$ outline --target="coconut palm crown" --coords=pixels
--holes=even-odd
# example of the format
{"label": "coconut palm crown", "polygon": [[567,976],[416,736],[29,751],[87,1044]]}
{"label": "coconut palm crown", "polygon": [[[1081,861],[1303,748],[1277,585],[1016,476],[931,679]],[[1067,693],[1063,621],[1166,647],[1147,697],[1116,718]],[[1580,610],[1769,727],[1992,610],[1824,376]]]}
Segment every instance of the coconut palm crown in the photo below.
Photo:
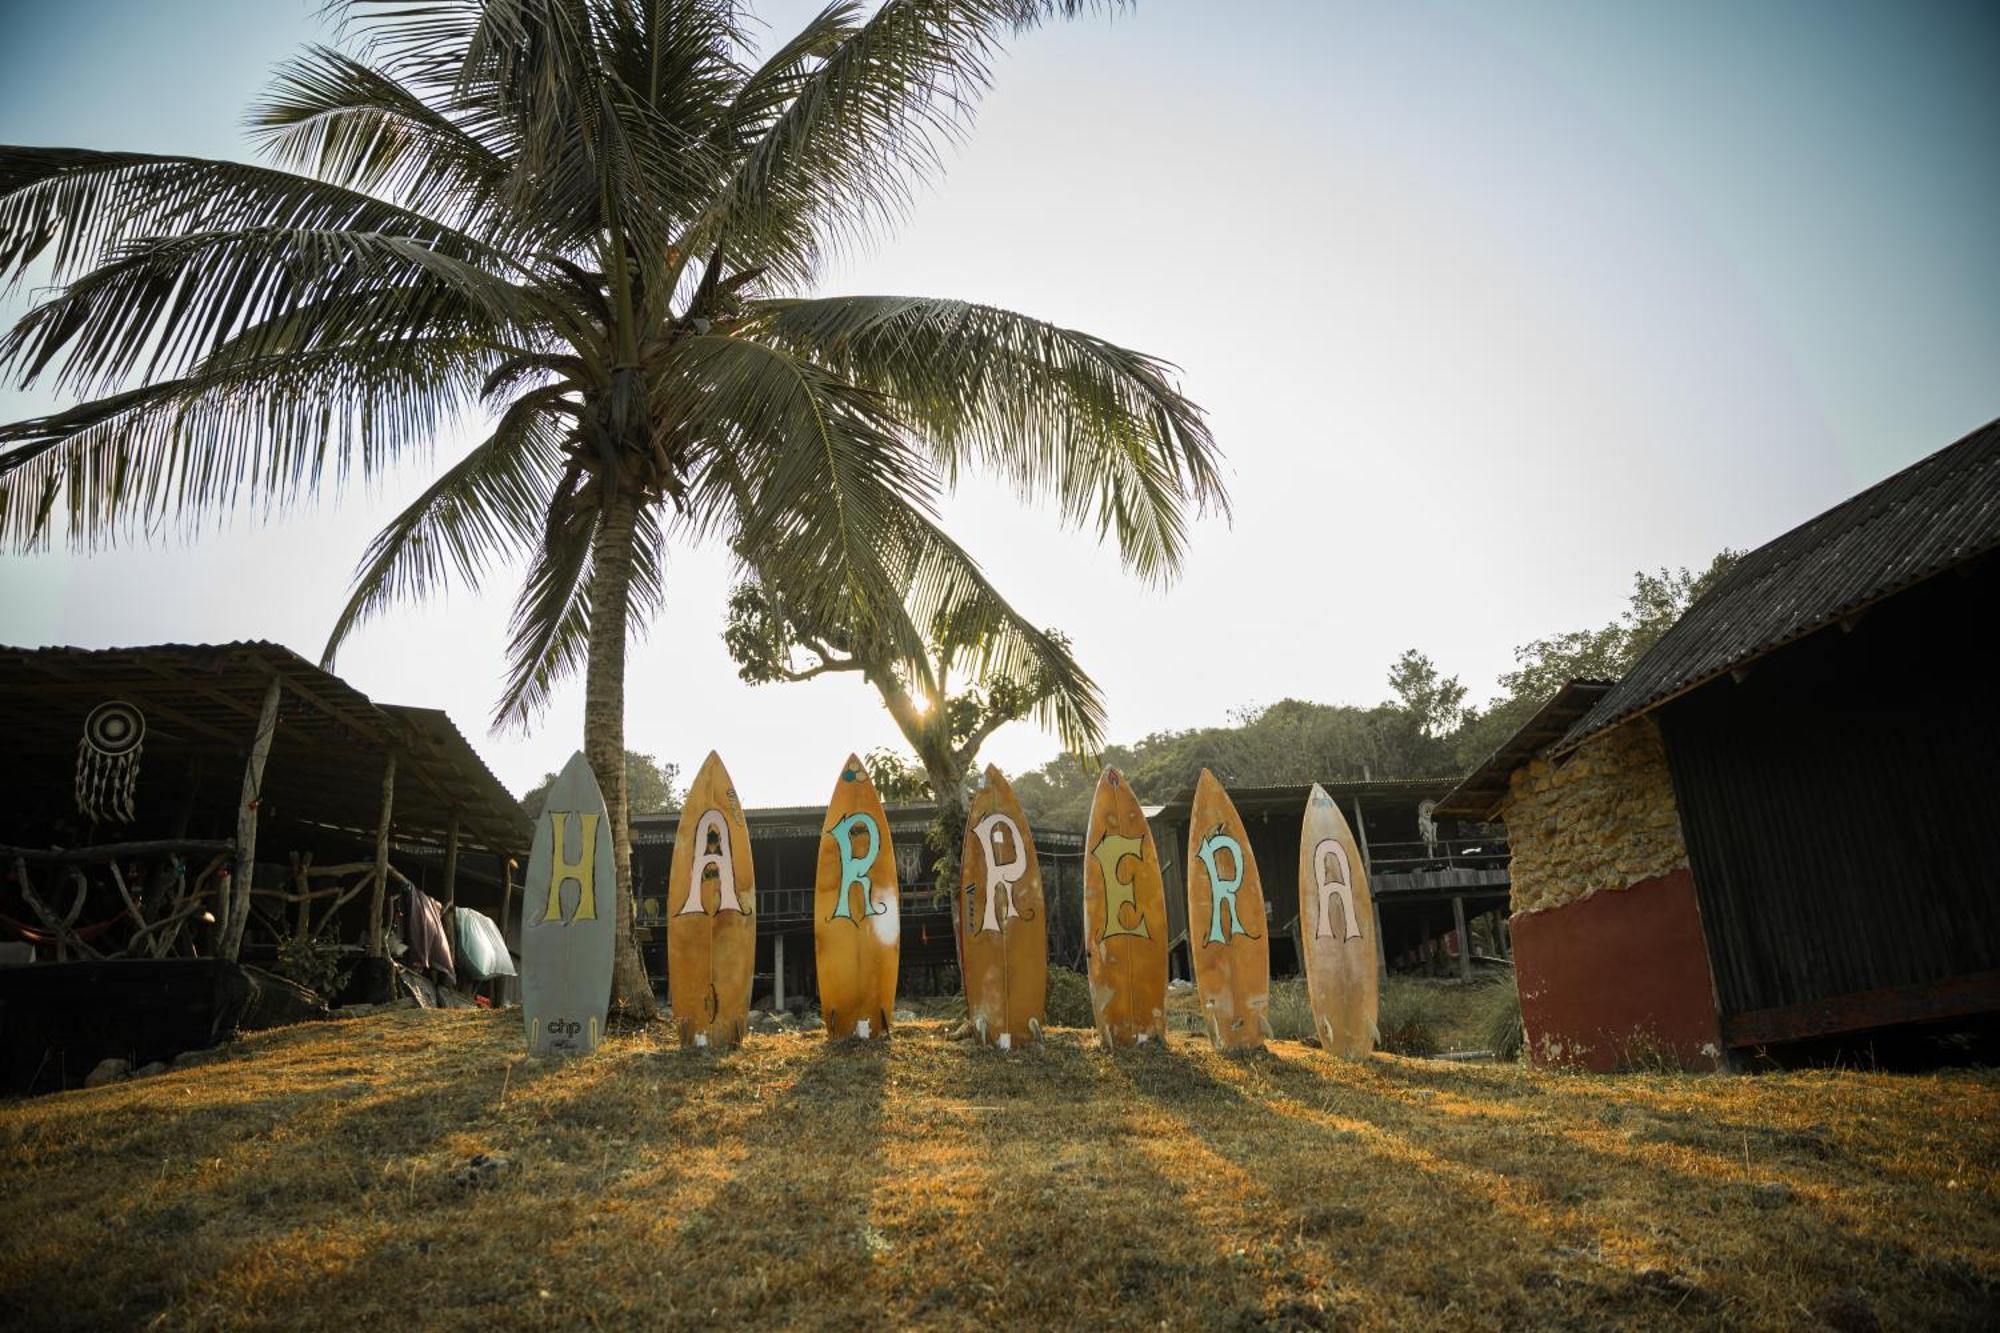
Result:
{"label": "coconut palm crown", "polygon": [[1157,582],[1178,569],[1191,513],[1226,507],[1210,432],[1160,360],[988,305],[918,297],[810,296],[826,259],[895,221],[966,122],[1007,34],[1080,7],[1080,0],[890,0],[872,9],[836,2],[760,60],[747,7],[718,0],[352,0],[339,47],[311,46],[282,69],[249,122],[266,164],[72,148],[0,147],[0,270],[14,279],[45,265],[54,285],[0,341],[0,371],[78,401],[67,410],[0,428],[0,544],[34,550],[56,535],[83,549],[167,524],[189,531],[239,507],[276,515],[352,478],[374,476],[467,422],[481,438],[372,541],[325,652],[394,601],[524,565],[497,723],[530,719],[567,675],[585,674],[585,741],[615,828],[620,951],[615,995],[643,1015],[652,1005],[632,940],[623,762],[624,647],[662,601],[664,552],[675,542],[721,541],[795,603],[870,622],[922,670],[924,625],[945,606],[987,619],[994,662],[1026,673],[1068,658],[1009,608],[935,519],[933,501],[965,469],[983,469],[1115,543],[1131,570]]}

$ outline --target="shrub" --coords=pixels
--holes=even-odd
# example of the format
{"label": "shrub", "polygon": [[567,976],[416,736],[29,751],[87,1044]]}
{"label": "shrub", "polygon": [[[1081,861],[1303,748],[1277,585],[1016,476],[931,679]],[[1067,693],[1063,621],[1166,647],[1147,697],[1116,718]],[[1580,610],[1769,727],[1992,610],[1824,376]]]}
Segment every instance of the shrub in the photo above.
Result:
{"label": "shrub", "polygon": [[279,941],[276,960],[272,970],[279,975],[311,990],[329,1001],[344,988],[351,965],[344,965],[343,949],[337,940],[322,934],[303,940],[289,936]]}
{"label": "shrub", "polygon": [[1483,1001],[1484,1011],[1481,1017],[1481,1028],[1486,1046],[1498,1060],[1518,1062],[1524,1049],[1524,1030],[1518,989],[1514,979],[1510,976],[1490,986]]}
{"label": "shrub", "polygon": [[1047,1023],[1053,1027],[1095,1028],[1095,1020],[1088,981],[1085,976],[1069,968],[1053,965],[1049,968],[1046,1013]]}
{"label": "shrub", "polygon": [[1451,1017],[1449,1006],[1435,989],[1420,982],[1392,978],[1380,995],[1379,1020],[1381,1049],[1397,1054],[1421,1056],[1434,1055],[1443,1047],[1442,1034]]}
{"label": "shrub", "polygon": [[1300,977],[1279,979],[1271,984],[1267,1015],[1273,1037],[1279,1039],[1302,1040],[1316,1035],[1307,981]]}

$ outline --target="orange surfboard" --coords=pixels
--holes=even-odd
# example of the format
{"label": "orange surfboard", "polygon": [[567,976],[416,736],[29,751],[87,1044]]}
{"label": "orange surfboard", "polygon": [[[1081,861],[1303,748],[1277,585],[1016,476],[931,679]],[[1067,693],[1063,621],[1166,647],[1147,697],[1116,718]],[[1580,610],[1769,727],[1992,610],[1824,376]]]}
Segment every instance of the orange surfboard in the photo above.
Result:
{"label": "orange surfboard", "polygon": [[1094,1015],[1102,1042],[1113,1048],[1166,1039],[1167,915],[1158,851],[1137,800],[1117,768],[1105,768],[1097,784],[1086,835],[1084,909],[1088,970]]}
{"label": "orange surfboard", "polygon": [[1376,919],[1364,864],[1357,842],[1333,798],[1316,784],[1308,797],[1302,827],[1299,859],[1300,935],[1304,943],[1308,988],[1315,1026],[1324,1050],[1359,1060],[1372,1052],[1378,1040],[1379,979]]}
{"label": "orange surfboard", "polygon": [[1269,942],[1261,880],[1242,821],[1222,785],[1208,769],[1201,770],[1192,805],[1186,875],[1188,898],[1188,929],[1197,987],[1211,1039],[1217,1050],[1242,1051],[1262,1048],[1269,1028]]}
{"label": "orange surfboard", "polygon": [[1037,856],[1025,816],[1010,786],[996,766],[988,765],[971,804],[960,858],[961,876],[962,965],[969,1020],[982,1043],[1004,1050],[1039,1040],[1045,1016],[1048,948],[1044,897]]}
{"label": "orange surfboard", "polygon": [[895,1003],[900,944],[899,895],[895,861],[886,814],[874,784],[859,758],[848,756],[826,812],[818,858],[815,897],[815,945],[821,1012],[829,1036],[876,1038],[887,1036]]}
{"label": "orange surfboard", "polygon": [[672,1012],[683,1047],[734,1047],[746,1033],[755,954],[755,907],[754,870],[747,827],[737,793],[717,753],[708,754],[683,804],[672,856],[668,894],[668,981]]}

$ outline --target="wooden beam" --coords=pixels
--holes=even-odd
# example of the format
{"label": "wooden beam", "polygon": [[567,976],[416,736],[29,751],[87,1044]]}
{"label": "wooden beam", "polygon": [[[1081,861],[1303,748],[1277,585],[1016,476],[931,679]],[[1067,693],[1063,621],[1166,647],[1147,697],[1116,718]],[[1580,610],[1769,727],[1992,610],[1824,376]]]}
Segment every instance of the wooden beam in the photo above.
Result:
{"label": "wooden beam", "polygon": [[224,918],[220,956],[233,961],[237,958],[248,919],[255,858],[258,816],[264,773],[275,734],[279,704],[283,690],[283,678],[273,674],[264,694],[255,732],[244,770],[236,827],[236,869],[228,913]]}
{"label": "wooden beam", "polygon": [[384,957],[386,950],[384,913],[389,868],[388,857],[397,764],[397,754],[392,749],[387,756],[382,781],[382,800],[377,834],[374,867],[374,878],[369,925],[368,954],[374,957]]}
{"label": "wooden beam", "polygon": [[1471,976],[1470,951],[1470,940],[1462,896],[1453,896],[1451,900],[1457,946],[1458,973],[1461,981],[1469,981]]}
{"label": "wooden beam", "polygon": [[30,863],[44,862],[85,864],[117,859],[127,859],[183,852],[231,852],[236,844],[223,840],[179,840],[169,839],[105,844],[90,847],[38,849],[0,845],[0,859],[20,859]]}
{"label": "wooden beam", "polygon": [[444,910],[447,915],[455,909],[460,833],[460,815],[455,807],[451,812],[443,871],[445,897]]}

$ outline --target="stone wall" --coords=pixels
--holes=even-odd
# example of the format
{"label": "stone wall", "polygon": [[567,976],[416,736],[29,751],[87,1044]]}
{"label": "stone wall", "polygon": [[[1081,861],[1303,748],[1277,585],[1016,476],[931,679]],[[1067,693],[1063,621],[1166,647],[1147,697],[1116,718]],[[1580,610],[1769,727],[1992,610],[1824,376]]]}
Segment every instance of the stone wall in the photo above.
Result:
{"label": "stone wall", "polygon": [[1592,739],[1558,765],[1545,754],[1514,772],[1499,814],[1506,823],[1511,852],[1511,904],[1515,914],[1546,910],[1582,900],[1602,890],[1617,890],[1685,868],[1688,861],[1659,729],[1650,717],[1642,717]]}

